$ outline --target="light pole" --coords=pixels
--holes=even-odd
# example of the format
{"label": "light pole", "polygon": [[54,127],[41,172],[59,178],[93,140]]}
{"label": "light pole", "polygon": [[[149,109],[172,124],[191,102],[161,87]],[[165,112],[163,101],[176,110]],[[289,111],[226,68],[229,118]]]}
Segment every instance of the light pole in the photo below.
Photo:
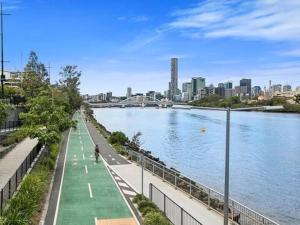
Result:
{"label": "light pole", "polygon": [[226,134],[225,155],[225,172],[224,191],[224,207],[223,211],[224,215],[224,225],[228,225],[229,215],[229,184],[230,158],[230,125],[231,111],[247,111],[262,110],[266,111],[275,110],[280,110],[284,108],[284,107],[280,105],[281,106],[260,106],[256,107],[240,108],[233,109],[229,108],[225,109],[220,108],[200,107],[195,107],[193,108],[202,109],[213,110],[222,111],[226,111]]}
{"label": "light pole", "polygon": [[143,189],[144,191],[143,185],[144,187],[144,170],[143,161],[144,161],[143,157],[144,157],[142,153],[141,156],[141,190],[142,196],[144,196],[144,192]]}

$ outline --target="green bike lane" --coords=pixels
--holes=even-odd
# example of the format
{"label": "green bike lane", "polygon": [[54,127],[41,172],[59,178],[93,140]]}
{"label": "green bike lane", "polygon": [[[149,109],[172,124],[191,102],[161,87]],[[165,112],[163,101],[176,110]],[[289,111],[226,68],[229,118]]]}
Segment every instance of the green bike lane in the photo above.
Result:
{"label": "green bike lane", "polygon": [[107,219],[130,218],[134,218],[129,208],[107,169],[104,163],[100,158],[98,163],[95,162],[94,151],[94,144],[91,139],[85,125],[81,114],[77,112],[74,117],[78,122],[77,129],[72,129],[69,135],[67,150],[63,172],[62,182],[56,211],[54,225],[91,225],[96,223],[96,219]]}

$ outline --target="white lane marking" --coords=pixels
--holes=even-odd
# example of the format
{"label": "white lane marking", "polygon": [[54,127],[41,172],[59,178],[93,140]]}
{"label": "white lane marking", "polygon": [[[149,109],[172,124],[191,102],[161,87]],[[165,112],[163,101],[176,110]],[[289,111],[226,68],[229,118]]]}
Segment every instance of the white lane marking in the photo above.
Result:
{"label": "white lane marking", "polygon": [[94,198],[93,197],[91,186],[89,182],[88,184],[89,191],[90,197],[90,198]]}
{"label": "white lane marking", "polygon": [[80,143],[82,146],[82,141],[80,139]]}
{"label": "white lane marking", "polygon": [[122,179],[118,177],[116,177],[114,178],[118,181],[122,181]]}
{"label": "white lane marking", "polygon": [[135,196],[137,194],[134,192],[129,190],[123,189],[122,189],[124,193],[124,194],[129,195]]}
{"label": "white lane marking", "polygon": [[85,164],[85,171],[87,175],[88,173],[87,164],[86,166]]}
{"label": "white lane marking", "polygon": [[116,158],[112,158],[113,162],[115,159]]}
{"label": "white lane marking", "polygon": [[76,158],[77,157],[75,153],[74,157]]}
{"label": "white lane marking", "polygon": [[120,165],[120,162],[117,161],[116,163],[119,165]]}
{"label": "white lane marking", "polygon": [[105,158],[104,159],[107,163],[107,159]]}
{"label": "white lane marking", "polygon": [[111,157],[110,153],[109,156],[110,157]]}
{"label": "white lane marking", "polygon": [[64,160],[62,175],[62,178],[61,178],[59,191],[58,198],[56,206],[54,221],[54,223],[52,224],[56,225],[57,221],[58,211],[60,203],[60,199],[62,187],[64,177],[65,167],[67,156],[69,143],[70,137],[71,131],[72,133],[72,128],[71,128],[68,135],[66,150]]}
{"label": "white lane marking", "polygon": [[126,183],[122,182],[118,182],[119,186],[126,187],[128,187],[129,189],[129,187]]}
{"label": "white lane marking", "polygon": [[91,153],[90,157],[93,158],[93,155]]}
{"label": "white lane marking", "polygon": [[83,151],[83,146],[81,146],[81,150]]}
{"label": "white lane marking", "polygon": [[85,155],[83,153],[82,157],[83,155],[83,160],[85,160]]}
{"label": "white lane marking", "polygon": [[73,166],[77,165],[77,162],[75,162],[72,164]]}
{"label": "white lane marking", "polygon": [[95,222],[95,225],[97,225],[97,217],[94,218]]}

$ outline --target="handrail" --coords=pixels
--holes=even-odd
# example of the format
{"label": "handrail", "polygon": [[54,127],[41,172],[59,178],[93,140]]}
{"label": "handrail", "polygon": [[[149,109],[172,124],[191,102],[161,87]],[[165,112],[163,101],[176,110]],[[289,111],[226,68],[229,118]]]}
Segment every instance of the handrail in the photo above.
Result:
{"label": "handrail", "polygon": [[[179,172],[165,166],[160,163],[153,160],[147,157],[148,156],[141,157],[142,153],[126,148],[131,160],[140,163],[143,161],[144,168],[152,173],[157,175],[164,180],[184,192],[195,198],[217,212],[223,214],[222,206],[223,202],[223,194],[217,191],[195,181],[190,178],[183,175]],[[231,211],[231,220],[241,225],[279,225],[279,224],[244,205],[230,198],[229,201],[229,207]],[[188,191],[178,184],[178,180],[184,181],[185,184],[189,186],[189,191]],[[170,182],[171,181],[165,178],[165,173],[169,174],[172,181],[174,178],[174,183]],[[161,170],[162,175],[161,175],[155,171],[155,167]],[[152,168],[152,170],[149,169],[147,163],[149,163]],[[136,160],[132,159],[135,155]],[[194,196],[200,193],[200,196]]]}

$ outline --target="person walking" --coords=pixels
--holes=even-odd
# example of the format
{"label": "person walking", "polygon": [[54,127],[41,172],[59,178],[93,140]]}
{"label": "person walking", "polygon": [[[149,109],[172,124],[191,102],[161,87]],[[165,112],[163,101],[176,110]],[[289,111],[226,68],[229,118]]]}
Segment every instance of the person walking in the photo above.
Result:
{"label": "person walking", "polygon": [[95,149],[95,154],[96,162],[98,163],[99,154],[100,154],[99,146],[96,144]]}

